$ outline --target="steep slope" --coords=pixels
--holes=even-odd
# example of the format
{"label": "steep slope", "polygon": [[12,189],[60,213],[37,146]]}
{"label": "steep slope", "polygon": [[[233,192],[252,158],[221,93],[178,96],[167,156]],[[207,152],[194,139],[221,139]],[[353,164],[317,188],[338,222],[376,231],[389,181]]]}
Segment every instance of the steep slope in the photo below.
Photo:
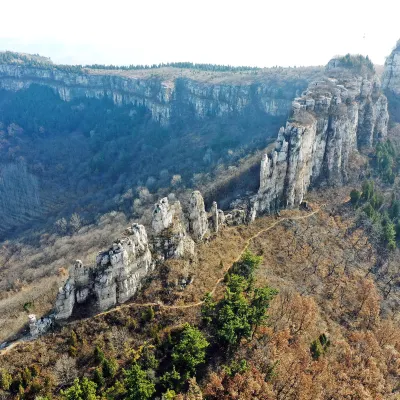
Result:
{"label": "steep slope", "polygon": [[398,95],[400,95],[400,39],[396,45],[391,54],[387,57],[383,74],[382,79],[382,84],[383,88],[393,92]]}
{"label": "steep slope", "polygon": [[348,70],[341,59],[332,59],[327,67],[326,78],[312,83],[304,93],[293,101],[291,117],[285,126],[280,129],[274,150],[262,158],[259,193],[254,202],[252,218],[258,213],[267,212],[295,206],[301,203],[309,187],[322,184],[339,185],[347,182],[351,157],[360,151],[371,148],[380,140],[386,137],[389,117],[387,109],[387,100],[381,91],[379,79],[372,70],[366,73],[359,73],[353,66]]}
{"label": "steep slope", "polygon": [[213,74],[205,81],[198,77],[187,74],[185,78],[172,68],[172,77],[168,73],[171,68],[163,68],[149,72],[145,75],[131,72],[83,69],[78,72],[65,71],[49,66],[43,68],[9,64],[0,64],[0,88],[11,91],[27,89],[33,84],[39,84],[51,88],[64,101],[70,101],[77,98],[110,98],[115,105],[145,106],[150,112],[152,119],[162,125],[168,125],[175,114],[180,115],[179,107],[183,101],[186,107],[198,118],[209,116],[221,116],[243,111],[248,106],[259,108],[262,112],[276,116],[283,116],[287,114],[293,94],[304,85],[312,74],[318,73],[318,69],[299,69],[291,76],[283,69],[271,69],[261,70],[254,75],[247,73],[243,84],[240,77],[227,73]]}
{"label": "steep slope", "polygon": [[387,57],[384,68],[384,72],[382,78],[382,85],[389,100],[389,109],[391,117],[394,122],[400,122],[400,41],[398,41],[396,45],[391,54]]}
{"label": "steep slope", "polygon": [[[352,208],[342,204],[344,193],[326,193],[332,203],[321,209],[314,203],[314,212],[284,211],[280,220],[270,216],[261,218],[251,225],[223,229],[217,237],[201,248],[201,259],[197,274],[202,283],[189,285],[180,295],[185,302],[197,301],[220,281],[212,301],[219,302],[229,280],[221,280],[225,272],[247,247],[265,258],[256,274],[255,284],[258,289],[266,283],[280,291],[270,304],[267,323],[257,328],[252,337],[229,349],[217,342],[216,327],[202,321],[199,304],[188,307],[178,301],[175,308],[158,307],[159,295],[155,289],[179,266],[169,262],[167,269],[154,276],[150,285],[136,302],[83,321],[75,321],[55,333],[26,344],[22,343],[1,355],[2,366],[11,373],[14,383],[6,393],[17,395],[20,381],[27,399],[39,394],[61,397],[58,389],[70,386],[75,376],[86,377],[101,386],[100,393],[112,398],[124,398],[124,370],[138,363],[156,387],[158,396],[165,392],[167,387],[180,388],[183,400],[188,386],[175,383],[185,381],[175,373],[174,380],[158,386],[164,373],[169,371],[168,354],[186,323],[196,326],[212,344],[207,348],[205,365],[198,366],[196,373],[198,399],[283,399],[345,399],[350,397],[364,399],[397,399],[399,392],[398,384],[400,348],[398,323],[380,312],[398,293],[394,291],[381,299],[379,283],[374,283],[370,272],[378,255],[361,231],[354,229]],[[112,374],[101,383],[96,376],[105,363],[101,356],[115,367]],[[36,372],[32,378],[25,371],[27,366]],[[150,312],[148,300],[154,306]]]}

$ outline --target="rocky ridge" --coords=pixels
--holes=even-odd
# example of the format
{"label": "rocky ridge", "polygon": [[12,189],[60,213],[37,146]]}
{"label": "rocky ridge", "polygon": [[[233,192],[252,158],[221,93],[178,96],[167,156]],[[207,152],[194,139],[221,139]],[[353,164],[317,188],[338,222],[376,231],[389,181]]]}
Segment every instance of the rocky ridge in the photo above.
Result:
{"label": "rocky ridge", "polygon": [[388,121],[387,99],[383,93],[377,75],[359,75],[343,69],[340,63],[333,59],[328,65],[324,79],[311,83],[306,91],[293,101],[291,118],[279,131],[274,150],[264,156],[261,163],[259,192],[252,200],[251,220],[259,213],[269,213],[283,208],[292,207],[300,204],[311,185],[327,184],[332,185],[341,185],[348,180],[349,161],[352,153],[361,151],[366,148],[370,148],[379,140],[386,137]]}
{"label": "rocky ridge", "polygon": [[[84,266],[79,259],[75,262],[65,283],[59,290],[55,306],[54,314],[49,318],[38,320],[33,316],[30,317],[30,328],[32,336],[36,336],[50,327],[52,319],[60,321],[68,319],[73,313],[75,307],[80,303],[96,311],[101,312],[131,299],[141,286],[143,279],[151,273],[155,267],[165,260],[171,258],[192,259],[195,255],[195,241],[203,240],[212,233],[216,233],[224,224],[224,212],[218,209],[215,201],[208,215],[205,210],[203,197],[199,191],[194,191],[191,196],[188,213],[184,213],[179,201],[169,202],[168,198],[164,198],[155,204],[152,215],[151,232],[149,237],[144,226],[134,223],[126,232],[126,236],[114,242],[110,248],[97,254],[95,265]],[[231,224],[243,222],[232,220]]]}

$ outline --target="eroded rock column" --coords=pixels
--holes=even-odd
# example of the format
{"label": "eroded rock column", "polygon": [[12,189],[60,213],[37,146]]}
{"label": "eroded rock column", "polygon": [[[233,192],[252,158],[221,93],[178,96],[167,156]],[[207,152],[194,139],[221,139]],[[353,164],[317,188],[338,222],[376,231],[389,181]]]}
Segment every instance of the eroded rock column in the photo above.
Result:
{"label": "eroded rock column", "polygon": [[189,230],[193,237],[195,241],[199,241],[203,239],[208,230],[207,214],[205,210],[204,201],[203,197],[199,191],[194,191],[191,196],[189,204]]}

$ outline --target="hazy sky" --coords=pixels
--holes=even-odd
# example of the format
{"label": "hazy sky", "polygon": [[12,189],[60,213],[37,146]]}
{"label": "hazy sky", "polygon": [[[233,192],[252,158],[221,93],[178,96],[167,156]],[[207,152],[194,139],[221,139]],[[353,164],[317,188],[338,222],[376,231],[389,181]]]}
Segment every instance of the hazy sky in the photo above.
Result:
{"label": "hazy sky", "polygon": [[382,64],[400,36],[400,2],[396,0],[373,1],[369,0],[240,0],[123,0],[70,0],[61,2],[56,0],[1,0],[0,49],[34,53],[49,56],[57,63],[145,64],[175,61],[187,61],[222,64],[267,66],[280,65],[324,65],[333,55],[351,53],[368,54],[376,64]]}

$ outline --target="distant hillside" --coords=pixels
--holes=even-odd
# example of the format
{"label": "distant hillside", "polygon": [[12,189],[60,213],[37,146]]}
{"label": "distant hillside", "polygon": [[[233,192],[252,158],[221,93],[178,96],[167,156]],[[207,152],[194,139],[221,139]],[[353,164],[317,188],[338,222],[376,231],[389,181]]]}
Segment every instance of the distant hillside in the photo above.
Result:
{"label": "distant hillside", "polygon": [[0,63],[9,64],[32,65],[30,66],[50,65],[54,65],[50,58],[41,56],[37,54],[33,54],[21,53],[9,51],[0,52]]}
{"label": "distant hillside", "polygon": [[[253,69],[183,63],[151,68],[106,69],[56,65],[46,58],[9,52],[0,55],[0,154],[4,171],[10,165],[25,172],[11,179],[11,174],[5,175],[7,182],[20,188],[19,193],[30,193],[25,199],[34,198],[31,208],[12,191],[3,191],[6,217],[0,231],[3,235],[12,228],[29,227],[32,221],[42,221],[51,226],[59,218],[70,218],[75,212],[89,224],[98,214],[117,209],[132,215],[134,202],[143,190],[153,193],[162,188],[169,187],[173,179],[177,187],[197,187],[213,179],[214,170],[236,165],[246,155],[267,146],[289,114],[292,100],[306,88],[309,82],[324,72],[322,68],[289,68]],[[24,188],[29,182],[38,182],[34,185]],[[22,181],[18,176],[30,178]]]}

